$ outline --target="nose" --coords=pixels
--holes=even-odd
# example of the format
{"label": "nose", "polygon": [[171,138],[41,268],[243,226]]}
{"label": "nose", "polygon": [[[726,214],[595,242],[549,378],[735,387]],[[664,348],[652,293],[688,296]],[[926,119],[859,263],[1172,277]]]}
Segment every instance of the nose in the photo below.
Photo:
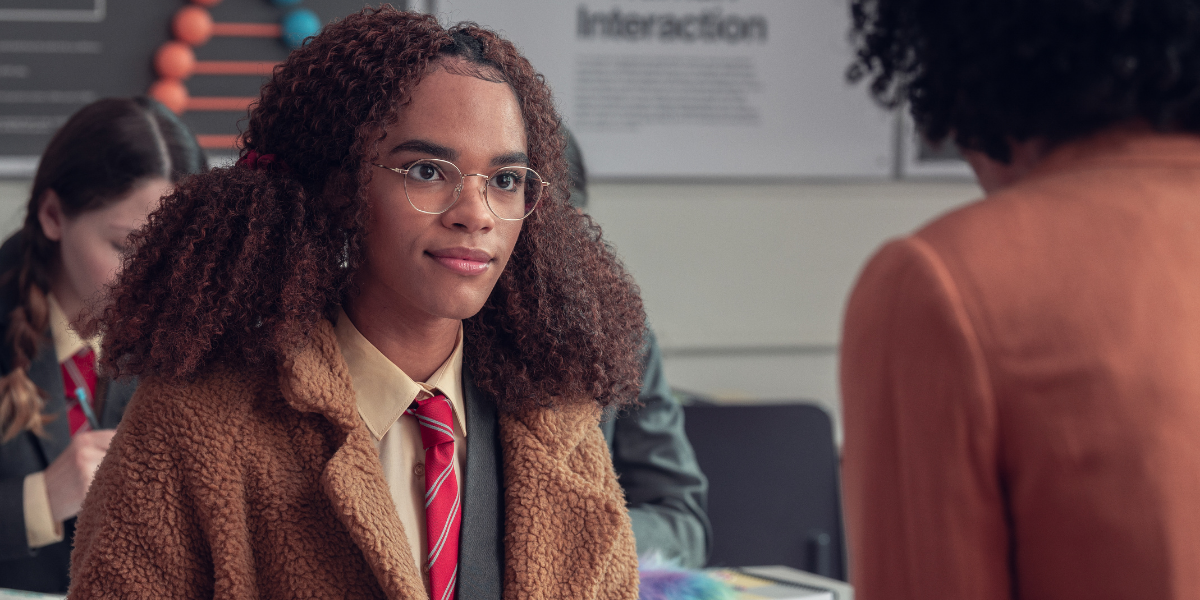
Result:
{"label": "nose", "polygon": [[459,196],[457,202],[448,210],[442,214],[443,225],[450,228],[458,229],[471,233],[492,228],[495,224],[495,217],[487,205],[485,195],[486,179],[475,175],[465,175],[460,182]]}

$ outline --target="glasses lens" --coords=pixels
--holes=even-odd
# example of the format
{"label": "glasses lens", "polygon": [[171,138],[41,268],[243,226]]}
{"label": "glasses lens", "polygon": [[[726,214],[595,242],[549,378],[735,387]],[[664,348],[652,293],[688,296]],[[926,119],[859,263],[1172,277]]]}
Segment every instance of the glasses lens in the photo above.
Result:
{"label": "glasses lens", "polygon": [[531,169],[513,166],[500,169],[488,179],[487,200],[494,213],[503,219],[516,220],[528,216],[536,208],[544,187],[540,176]]}
{"label": "glasses lens", "polygon": [[462,180],[461,171],[452,163],[435,159],[425,159],[409,165],[405,177],[405,190],[411,204],[420,211],[437,214],[445,211],[455,202],[457,190]]}

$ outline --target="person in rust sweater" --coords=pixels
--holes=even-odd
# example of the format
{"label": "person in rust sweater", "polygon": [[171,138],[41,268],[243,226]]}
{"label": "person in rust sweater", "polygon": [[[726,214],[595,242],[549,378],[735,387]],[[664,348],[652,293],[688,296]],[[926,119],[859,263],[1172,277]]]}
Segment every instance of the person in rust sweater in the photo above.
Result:
{"label": "person in rust sweater", "polygon": [[105,368],[142,381],[82,508],[72,560],[71,598],[637,598],[637,561],[630,520],[598,422],[603,408],[636,399],[645,317],[636,289],[588,219],[569,207],[562,134],[548,87],[510,42],[472,25],[443,29],[434,18],[383,7],[334,22],[276,68],[251,111],[238,164],[189,179],[170,195],[138,238],[103,320]]}
{"label": "person in rust sweater", "polygon": [[854,0],[853,8],[858,55],[851,76],[872,78],[872,91],[889,105],[907,102],[922,133],[933,142],[953,138],[972,165],[987,196],[883,247],[865,268],[847,305],[840,372],[845,414],[844,483],[855,595],[863,600],[1200,598],[1200,222],[1200,1],[1063,0],[1058,2]]}

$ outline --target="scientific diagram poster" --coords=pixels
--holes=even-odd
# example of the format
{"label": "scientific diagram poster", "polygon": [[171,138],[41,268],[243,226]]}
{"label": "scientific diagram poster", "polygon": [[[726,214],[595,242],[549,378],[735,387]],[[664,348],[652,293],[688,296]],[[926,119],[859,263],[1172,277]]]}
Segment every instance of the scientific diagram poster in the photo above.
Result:
{"label": "scientific diagram poster", "polygon": [[[0,0],[0,177],[30,178],[34,173],[39,156],[55,131],[79,108],[102,97],[146,94],[159,76],[154,66],[156,52],[173,37],[172,25],[182,11],[203,9],[215,23],[212,39],[194,48],[197,73],[183,82],[193,102],[181,112],[181,118],[196,133],[204,147],[218,157],[230,154],[249,101],[257,96],[270,65],[286,58],[289,49],[277,33],[247,35],[219,34],[216,25],[238,25],[242,30],[277,26],[290,10],[308,10],[323,24],[363,8],[364,0],[300,0],[282,8],[270,0],[222,0],[199,3],[182,0]],[[216,67],[201,73],[201,66]]]}
{"label": "scientific diagram poster", "polygon": [[437,0],[435,9],[443,22],[472,21],[497,30],[513,40],[550,83],[566,122],[581,142],[591,173],[600,177],[804,178],[886,177],[894,173],[894,119],[872,103],[863,87],[846,84],[844,74],[851,57],[848,8],[843,0],[581,0],[575,3],[550,0]]}

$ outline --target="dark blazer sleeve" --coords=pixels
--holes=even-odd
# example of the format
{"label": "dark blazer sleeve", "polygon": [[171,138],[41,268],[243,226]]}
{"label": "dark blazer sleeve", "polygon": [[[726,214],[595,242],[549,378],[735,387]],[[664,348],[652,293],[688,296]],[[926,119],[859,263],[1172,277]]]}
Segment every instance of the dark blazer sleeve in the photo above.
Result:
{"label": "dark blazer sleeve", "polygon": [[[28,434],[23,432],[11,440],[0,445],[0,561],[8,561],[32,556],[33,552],[28,548],[23,507],[23,489],[25,476],[29,473],[44,469],[43,458]],[[10,283],[0,287],[0,333],[6,334],[0,337],[0,376],[5,375],[11,370],[11,353],[7,342],[8,316],[14,306],[15,286]],[[12,236],[0,248],[0,277],[14,264],[19,243],[18,236]]]}
{"label": "dark blazer sleeve", "polygon": [[23,507],[23,493],[24,475],[5,476],[0,482],[0,516],[0,541],[0,562],[32,556],[32,552],[28,546]]}
{"label": "dark blazer sleeve", "polygon": [[639,396],[642,406],[606,419],[601,423],[620,483],[625,492],[639,556],[658,551],[666,559],[678,561],[683,567],[698,568],[705,564],[710,546],[711,528],[707,515],[707,480],[701,472],[685,432],[683,407],[672,397],[662,369],[662,357],[653,333],[648,331],[648,344],[643,360],[643,385]]}
{"label": "dark blazer sleeve", "polygon": [[[27,542],[23,503],[23,488],[25,475],[23,464],[33,459],[41,459],[30,454],[35,449],[27,442],[25,433],[21,433],[14,439],[0,445],[0,563],[20,558],[28,557],[32,554]],[[0,352],[0,368],[5,374],[10,370],[7,352]],[[0,317],[0,331],[7,331],[7,318]]]}

